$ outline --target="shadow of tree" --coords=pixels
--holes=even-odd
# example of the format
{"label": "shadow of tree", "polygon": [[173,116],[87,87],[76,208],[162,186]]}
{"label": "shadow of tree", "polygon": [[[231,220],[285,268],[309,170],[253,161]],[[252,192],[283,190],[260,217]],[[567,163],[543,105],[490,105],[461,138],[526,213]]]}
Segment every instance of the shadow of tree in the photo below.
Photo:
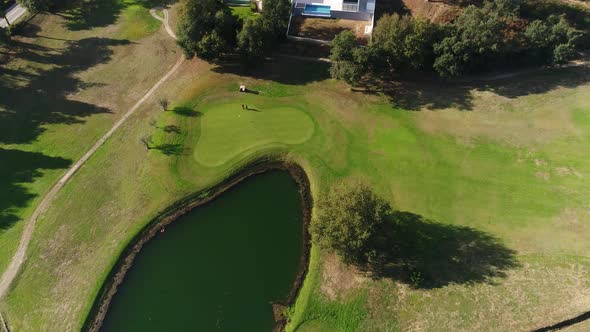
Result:
{"label": "shadow of tree", "polygon": [[231,74],[267,80],[290,85],[302,85],[313,82],[325,80],[329,78],[329,64],[322,62],[313,62],[281,57],[274,59],[261,61],[257,64],[249,65],[242,64],[237,61],[219,61],[211,71],[224,74]]}
{"label": "shadow of tree", "polygon": [[590,67],[577,66],[577,67],[549,68],[535,74],[528,75],[507,81],[501,81],[493,82],[483,85],[478,86],[477,89],[481,91],[490,91],[502,96],[510,98],[516,98],[522,96],[547,93],[558,88],[574,88],[586,84],[590,81]]}
{"label": "shadow of tree", "polygon": [[98,27],[104,27],[115,23],[120,14],[124,8],[130,5],[135,4],[139,5],[145,8],[151,8],[169,3],[171,1],[157,0],[136,0],[132,2],[128,2],[117,0],[76,0],[69,4],[63,5],[60,13],[55,13],[66,19],[65,26],[70,30],[75,31],[92,29]]}
{"label": "shadow of tree", "polygon": [[68,29],[76,31],[81,30],[86,30],[98,27],[105,27],[115,22],[124,6],[123,2],[118,0],[77,0],[70,5],[68,9],[63,12],[63,17],[67,19],[65,25]]}
{"label": "shadow of tree", "polygon": [[15,213],[17,208],[21,208],[27,206],[28,202],[35,197],[25,185],[32,182],[43,174],[41,169],[63,169],[68,167],[72,161],[58,157],[51,157],[40,153],[0,148],[0,232],[9,228],[20,219]]}
{"label": "shadow of tree", "polygon": [[171,111],[176,114],[181,116],[192,117],[198,117],[202,116],[202,113],[198,111],[188,107],[179,106],[172,109]]}
{"label": "shadow of tree", "polygon": [[360,83],[353,91],[369,94],[381,94],[387,97],[392,106],[412,111],[418,111],[422,109],[439,110],[453,108],[465,111],[470,111],[474,109],[474,92],[491,92],[503,97],[512,98],[530,95],[543,94],[561,88],[574,88],[590,82],[590,67],[576,66],[575,67],[547,68],[527,73],[523,72],[514,77],[492,79],[488,76],[475,77],[471,80],[467,78],[448,81],[418,76],[413,81],[400,79],[396,80],[376,79],[368,79]]}
{"label": "shadow of tree", "polygon": [[505,271],[519,266],[515,256],[515,252],[501,244],[498,239],[487,233],[468,227],[436,223],[413,213],[396,211],[390,214],[388,220],[384,221],[371,240],[366,252],[372,252],[374,257],[360,266],[371,271],[376,278],[392,278],[412,285],[419,288],[436,288],[455,283],[478,283],[483,282],[492,283],[494,278],[505,277]]}
{"label": "shadow of tree", "polygon": [[99,113],[107,113],[111,110],[90,104],[69,99],[70,94],[97,84],[86,83],[79,79],[76,74],[99,64],[107,62],[111,59],[112,53],[111,46],[128,44],[128,41],[94,37],[68,43],[67,49],[62,52],[54,52],[50,49],[44,50],[37,46],[32,46],[31,51],[26,51],[18,56],[32,62],[52,65],[51,69],[34,73],[5,68],[0,68],[0,138],[0,143],[28,143],[34,140],[45,130],[43,126],[47,124],[60,123],[70,124],[83,122],[82,118]]}
{"label": "shadow of tree", "polygon": [[411,15],[410,11],[404,2],[400,0],[393,1],[380,1],[376,2],[376,5],[374,22],[377,23],[381,16],[387,13],[396,13],[399,15]]}
{"label": "shadow of tree", "polygon": [[456,108],[460,110],[467,111],[473,109],[473,97],[471,93],[473,87],[467,85],[422,81],[424,82],[410,81],[386,81],[381,80],[363,83],[362,88],[353,88],[354,91],[370,94],[383,94],[389,101],[393,107],[399,108],[411,111],[418,111],[422,109],[439,110],[450,108]]}
{"label": "shadow of tree", "polygon": [[166,143],[157,145],[152,145],[148,148],[151,150],[157,150],[164,154],[168,156],[173,155],[182,155],[185,153],[185,149],[181,144],[169,143]]}

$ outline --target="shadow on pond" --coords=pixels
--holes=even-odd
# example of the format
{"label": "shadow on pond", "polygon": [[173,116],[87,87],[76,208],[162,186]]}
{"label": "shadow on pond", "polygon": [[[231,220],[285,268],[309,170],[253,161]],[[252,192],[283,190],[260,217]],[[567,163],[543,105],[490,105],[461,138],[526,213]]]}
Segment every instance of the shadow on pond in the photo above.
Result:
{"label": "shadow on pond", "polygon": [[407,212],[396,211],[389,214],[385,221],[378,228],[366,251],[366,257],[359,267],[371,272],[375,278],[391,278],[411,285],[417,288],[436,288],[455,283],[477,283],[482,282],[493,283],[494,278],[506,276],[506,270],[519,267],[515,257],[516,252],[502,245],[497,238],[487,233],[468,227],[437,223],[426,219],[419,215]]}

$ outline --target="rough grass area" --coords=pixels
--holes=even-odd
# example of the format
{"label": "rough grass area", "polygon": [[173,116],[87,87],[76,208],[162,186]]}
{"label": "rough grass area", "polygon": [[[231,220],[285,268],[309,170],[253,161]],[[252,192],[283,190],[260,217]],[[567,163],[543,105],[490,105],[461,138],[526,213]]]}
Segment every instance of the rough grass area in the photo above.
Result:
{"label": "rough grass area", "polygon": [[[373,278],[340,262],[338,258],[313,248],[309,272],[295,307],[290,309],[289,331],[375,331],[400,330],[431,331],[494,331],[531,330],[574,317],[590,308],[590,208],[590,144],[590,71],[586,68],[564,68],[487,84],[402,84],[386,94],[352,91],[348,86],[328,79],[326,64],[280,59],[246,73],[240,68],[227,65],[212,66],[196,60],[187,62],[87,163],[64,188],[39,222],[21,275],[0,307],[14,331],[79,330],[104,280],[127,243],[153,216],[181,197],[214,184],[255,158],[272,154],[300,163],[309,174],[315,199],[334,182],[349,176],[362,177],[396,208],[411,216],[404,234],[404,248],[416,248],[410,257],[418,266],[437,260],[436,271],[428,271],[437,283],[422,283],[418,273],[408,278],[394,274]],[[124,109],[142,94],[139,85],[152,85],[156,70],[165,71],[177,54],[169,58],[173,45],[163,41],[161,31],[132,43],[112,46],[113,54],[104,63],[54,75],[65,80],[51,80],[51,86],[69,97],[29,101],[18,87],[37,84],[36,74],[68,67],[67,62],[20,60],[27,74],[9,76],[3,97],[22,94],[11,110],[53,110],[51,119],[58,119],[65,110],[102,106],[102,112],[70,114],[69,121],[54,123],[39,115],[36,122],[11,122],[22,131],[6,129],[2,149],[22,151],[14,168],[3,165],[2,187],[17,193],[39,195]],[[45,37],[70,38],[89,31],[71,31],[63,26],[62,18],[48,17],[38,22]],[[38,198],[32,197],[6,205],[16,221],[27,215]],[[497,251],[514,252],[516,264],[478,263],[494,257]],[[13,244],[21,223],[17,221],[0,236],[3,249]],[[119,20],[92,33],[118,33]],[[155,102],[162,97],[171,100],[171,111],[163,112]],[[480,246],[481,239],[497,238],[496,246]],[[256,93],[238,93],[238,85],[245,84]],[[148,150],[140,139],[150,135],[152,148]],[[47,39],[38,36],[27,41],[35,46]],[[243,111],[240,104],[246,104],[260,111]],[[72,89],[72,80],[87,83]]]}
{"label": "rough grass area", "polygon": [[16,39],[12,47],[3,46],[0,52],[7,54],[10,61],[2,65],[0,72],[0,194],[0,271],[4,269],[16,247],[24,222],[42,196],[65,169],[81,156],[127,109],[133,105],[176,60],[174,43],[164,32],[158,33],[159,22],[149,16],[147,3],[128,0],[124,1],[102,1],[92,12],[92,17],[79,8],[71,9],[55,15],[37,15],[24,31],[24,37]]}

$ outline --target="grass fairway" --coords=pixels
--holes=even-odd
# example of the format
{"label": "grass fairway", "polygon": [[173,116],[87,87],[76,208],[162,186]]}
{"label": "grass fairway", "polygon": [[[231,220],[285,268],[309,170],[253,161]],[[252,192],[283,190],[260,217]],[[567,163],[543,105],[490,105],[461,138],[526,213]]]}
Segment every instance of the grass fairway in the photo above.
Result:
{"label": "grass fairway", "polygon": [[194,150],[194,156],[196,161],[205,166],[211,167],[220,166],[241,155],[244,156],[255,150],[281,147],[286,148],[290,145],[302,144],[312,136],[314,128],[312,120],[302,111],[287,107],[266,107],[248,104],[249,110],[242,110],[242,104],[234,103],[225,103],[207,108],[201,120],[201,135]]}
{"label": "grass fairway", "polygon": [[[187,62],[154,97],[126,122],[67,184],[37,225],[23,271],[0,307],[14,331],[79,330],[103,282],[124,247],[150,219],[177,199],[216,183],[255,158],[271,154],[300,163],[309,174],[314,198],[340,178],[362,177],[397,209],[410,213],[416,226],[405,238],[405,244],[422,253],[413,259],[435,268],[423,271],[437,283],[415,287],[395,275],[374,279],[341,263],[335,256],[313,249],[308,276],[295,306],[291,309],[289,331],[384,331],[407,330],[430,331],[494,331],[531,330],[579,315],[590,307],[590,208],[590,99],[590,71],[586,68],[556,69],[504,82],[476,85],[404,84],[389,95],[354,92],[346,85],[327,79],[325,65],[282,58],[246,75],[234,67],[212,66],[196,60]],[[108,84],[113,99],[105,100],[106,87],[98,83],[74,94],[76,100],[104,106],[113,112],[88,115],[83,123],[47,124],[37,138],[1,147],[44,154],[35,159],[20,157],[44,165],[26,168],[30,173],[15,171],[3,164],[10,189],[25,181],[28,193],[42,193],[68,161],[73,159],[112,121],[140,90],[136,85],[152,83],[151,75],[137,70],[122,70],[107,62],[75,74],[86,81]],[[146,43],[164,32],[159,31],[132,44],[112,47],[121,64],[137,69],[176,58],[151,58],[145,49],[173,50],[172,44]],[[497,248],[513,254],[513,265],[484,264]],[[30,197],[22,207],[12,201],[11,215],[21,219],[36,201]],[[155,101],[163,96],[171,100],[174,111],[162,112]],[[470,250],[485,238],[496,238],[497,246],[477,248],[476,255]],[[18,222],[0,236],[5,248],[14,234]],[[38,24],[56,29],[56,36],[71,33],[48,21]],[[238,84],[246,84],[259,94],[238,93]],[[116,33],[123,21],[100,28]],[[153,146],[148,150],[139,138],[151,136]],[[241,111],[241,103],[261,111]],[[471,271],[471,279],[461,272]],[[43,44],[43,38],[31,40]],[[74,145],[71,137],[80,137]]]}

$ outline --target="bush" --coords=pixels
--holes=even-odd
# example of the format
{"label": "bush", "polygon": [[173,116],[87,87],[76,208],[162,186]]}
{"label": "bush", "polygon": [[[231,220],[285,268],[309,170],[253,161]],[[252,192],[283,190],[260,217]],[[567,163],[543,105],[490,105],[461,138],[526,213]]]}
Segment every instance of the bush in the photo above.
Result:
{"label": "bush", "polygon": [[259,10],[258,9],[257,5],[255,1],[252,1],[250,5],[250,8],[253,13],[255,13]]}
{"label": "bush", "polygon": [[350,263],[357,263],[367,261],[370,257],[366,256],[371,253],[368,249],[369,241],[373,236],[376,229],[390,212],[387,203],[378,197],[365,185],[355,182],[345,182],[334,186],[318,200],[316,217],[310,228],[313,242],[323,248],[335,252]]}

